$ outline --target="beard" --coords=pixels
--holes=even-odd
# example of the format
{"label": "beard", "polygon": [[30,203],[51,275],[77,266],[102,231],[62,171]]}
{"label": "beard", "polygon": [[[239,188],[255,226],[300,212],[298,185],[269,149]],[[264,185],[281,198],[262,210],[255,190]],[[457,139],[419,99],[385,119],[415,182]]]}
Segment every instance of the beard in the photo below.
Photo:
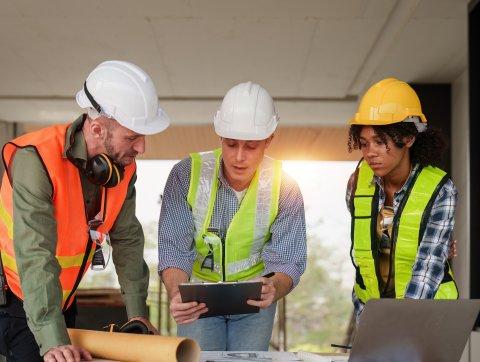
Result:
{"label": "beard", "polygon": [[137,152],[131,150],[123,155],[119,152],[115,150],[113,146],[111,141],[112,139],[112,134],[109,132],[107,132],[107,137],[104,142],[103,144],[105,148],[106,152],[107,155],[117,164],[123,167],[124,167],[131,163],[131,161],[125,159],[126,157],[130,157],[134,158],[137,156]]}

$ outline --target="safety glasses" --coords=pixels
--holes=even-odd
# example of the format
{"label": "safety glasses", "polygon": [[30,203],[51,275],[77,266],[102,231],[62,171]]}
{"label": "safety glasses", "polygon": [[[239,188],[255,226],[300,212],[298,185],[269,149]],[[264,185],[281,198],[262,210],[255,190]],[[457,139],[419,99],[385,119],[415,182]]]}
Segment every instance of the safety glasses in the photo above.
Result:
{"label": "safety glasses", "polygon": [[88,222],[89,228],[89,235],[93,243],[95,248],[94,253],[91,264],[91,270],[104,270],[108,264],[111,256],[111,246],[110,237],[108,233],[103,233],[97,230],[98,227],[103,224],[103,221],[95,219]]}

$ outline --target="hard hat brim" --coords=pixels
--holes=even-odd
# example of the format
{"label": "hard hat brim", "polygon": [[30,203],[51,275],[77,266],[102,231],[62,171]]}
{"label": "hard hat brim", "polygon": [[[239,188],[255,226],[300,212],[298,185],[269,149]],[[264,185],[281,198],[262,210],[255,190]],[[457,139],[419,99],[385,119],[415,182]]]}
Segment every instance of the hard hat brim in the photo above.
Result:
{"label": "hard hat brim", "polygon": [[[379,126],[386,125],[403,122],[406,118],[406,117],[402,119],[396,120],[398,119],[379,119],[375,120],[369,119],[360,119],[356,117],[352,117],[348,122],[349,125],[362,125],[369,126],[367,125],[375,126]],[[422,123],[427,123],[427,119],[423,113],[419,113],[421,114],[413,114],[409,115],[409,117],[414,116],[419,117]]]}
{"label": "hard hat brim", "polygon": [[133,131],[140,134],[145,135],[151,135],[159,133],[165,130],[171,123],[170,119],[166,113],[159,107],[158,108],[157,116],[153,119],[149,120],[148,124],[147,126],[143,125],[136,125],[131,127],[122,123],[120,120],[119,123]]}
{"label": "hard hat brim", "polygon": [[[139,134],[146,135],[151,135],[162,132],[170,125],[171,121],[169,117],[159,105],[158,107],[157,115],[154,118],[149,120],[146,125],[141,125],[130,122],[127,122],[119,117],[114,117],[115,120],[121,125]],[[92,106],[85,93],[83,89],[77,92],[76,97],[77,104],[82,108],[91,108]]]}
{"label": "hard hat brim", "polygon": [[76,93],[76,101],[78,105],[82,108],[87,108],[92,107],[92,106],[85,93],[83,89],[82,89]]}
{"label": "hard hat brim", "polygon": [[246,141],[256,141],[268,139],[275,131],[277,125],[268,132],[268,136],[265,138],[265,134],[254,132],[243,132],[235,130],[225,130],[220,127],[215,126],[215,132],[219,137],[225,138]]}

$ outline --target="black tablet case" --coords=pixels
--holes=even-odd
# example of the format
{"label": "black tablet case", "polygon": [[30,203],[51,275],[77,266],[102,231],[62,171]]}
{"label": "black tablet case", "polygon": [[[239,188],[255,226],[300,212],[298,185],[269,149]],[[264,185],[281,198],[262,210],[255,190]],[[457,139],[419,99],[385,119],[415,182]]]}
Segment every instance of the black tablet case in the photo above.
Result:
{"label": "black tablet case", "polygon": [[259,307],[251,306],[246,303],[247,299],[260,300],[261,293],[262,282],[253,282],[250,281],[246,282],[203,283],[183,283],[179,285],[180,294],[183,302],[190,302],[195,301],[199,303],[205,303],[209,311],[199,316],[202,318],[223,315],[228,315],[254,313],[259,313]]}

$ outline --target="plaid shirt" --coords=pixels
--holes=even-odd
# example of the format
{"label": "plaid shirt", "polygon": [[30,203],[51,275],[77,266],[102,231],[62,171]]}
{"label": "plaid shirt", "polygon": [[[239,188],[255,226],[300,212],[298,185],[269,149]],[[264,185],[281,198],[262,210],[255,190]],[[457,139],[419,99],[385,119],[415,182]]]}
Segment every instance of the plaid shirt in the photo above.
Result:
{"label": "plaid shirt", "polygon": [[[425,232],[419,246],[413,269],[412,277],[406,288],[405,298],[418,299],[433,299],[444,276],[444,264],[448,257],[449,245],[454,226],[454,213],[456,205],[457,195],[457,191],[452,181],[449,179],[440,190],[433,204],[432,210],[426,226]],[[407,180],[401,189],[394,194],[393,203],[394,213],[396,213],[399,205],[404,196],[419,165],[416,165],[412,170]],[[380,177],[374,176],[373,180],[379,187],[379,211],[385,203],[385,192],[383,186],[383,181]],[[351,292],[357,320],[363,310],[364,305],[357,297],[354,291]],[[356,176],[354,172],[350,177],[347,188],[346,195],[347,207],[350,208],[350,201]]]}
{"label": "plaid shirt", "polygon": [[[191,158],[186,158],[175,165],[170,174],[164,190],[158,230],[159,273],[167,268],[173,267],[181,269],[190,276],[196,255],[194,244],[194,224],[191,209],[187,201],[190,180],[191,166]],[[303,199],[299,187],[293,179],[283,172],[281,181],[278,212],[277,216],[270,228],[271,238],[265,245],[262,252],[262,259],[265,265],[265,274],[271,272],[281,272],[291,277],[293,282],[292,288],[297,285],[306,267],[306,230]],[[219,185],[210,226],[217,228],[220,232],[220,237],[224,239],[229,225],[234,216],[239,209],[240,203],[234,191],[228,184],[223,175],[221,167],[219,175]]]}

